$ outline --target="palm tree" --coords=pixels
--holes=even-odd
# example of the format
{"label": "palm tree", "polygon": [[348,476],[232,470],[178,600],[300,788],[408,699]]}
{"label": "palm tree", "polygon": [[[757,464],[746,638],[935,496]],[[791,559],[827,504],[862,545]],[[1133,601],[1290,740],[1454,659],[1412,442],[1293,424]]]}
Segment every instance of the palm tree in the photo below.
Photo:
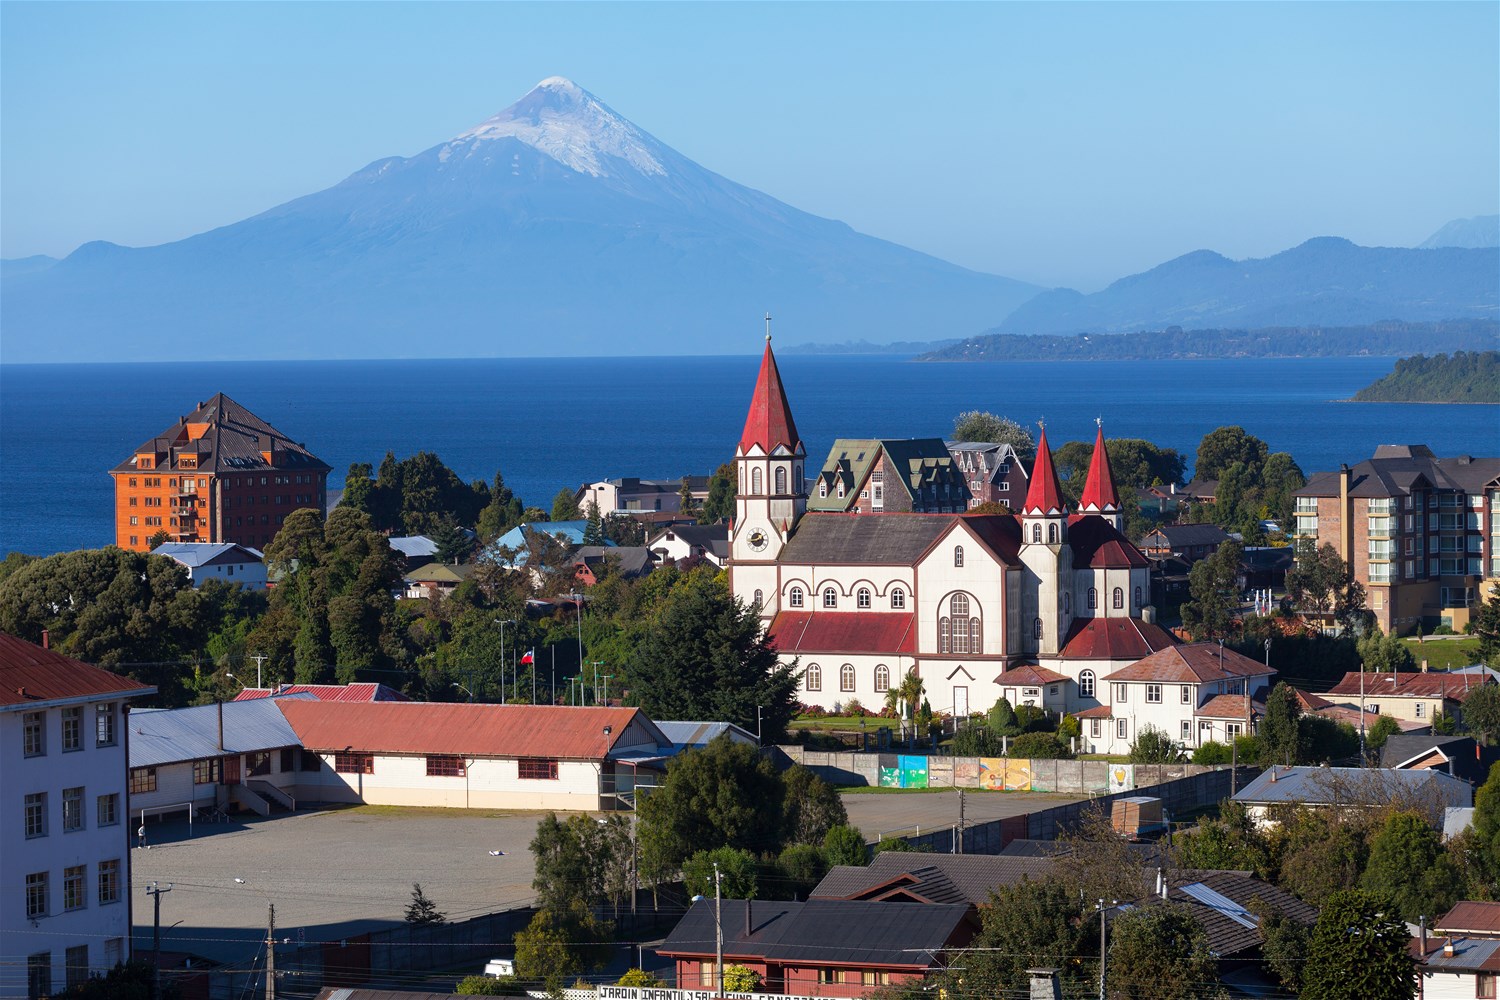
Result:
{"label": "palm tree", "polygon": [[903,739],[907,723],[913,719],[924,695],[924,684],[914,666],[897,686],[891,687],[887,692],[885,707],[894,712],[901,723]]}

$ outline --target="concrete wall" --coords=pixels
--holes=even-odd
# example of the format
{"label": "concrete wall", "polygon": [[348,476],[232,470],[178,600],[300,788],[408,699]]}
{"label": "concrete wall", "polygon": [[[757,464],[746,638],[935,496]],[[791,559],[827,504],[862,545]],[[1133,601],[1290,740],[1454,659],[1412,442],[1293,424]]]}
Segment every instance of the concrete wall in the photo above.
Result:
{"label": "concrete wall", "polygon": [[600,764],[587,761],[559,761],[557,780],[520,780],[516,759],[468,759],[465,777],[433,777],[426,774],[426,757],[376,754],[372,774],[338,773],[334,768],[335,754],[320,754],[324,765],[317,775],[305,774],[298,786],[298,797],[320,802],[358,802],[366,804],[461,808],[600,810]]}

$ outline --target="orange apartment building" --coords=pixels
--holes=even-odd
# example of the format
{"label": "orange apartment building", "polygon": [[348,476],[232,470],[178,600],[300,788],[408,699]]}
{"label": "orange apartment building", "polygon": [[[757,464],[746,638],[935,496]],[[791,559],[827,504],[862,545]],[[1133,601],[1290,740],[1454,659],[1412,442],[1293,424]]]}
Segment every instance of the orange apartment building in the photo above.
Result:
{"label": "orange apartment building", "polygon": [[131,457],[109,472],[114,479],[116,545],[125,549],[145,551],[158,532],[177,542],[230,542],[264,550],[288,515],[299,508],[312,508],[326,514],[327,465],[290,438],[221,392],[136,449]]}

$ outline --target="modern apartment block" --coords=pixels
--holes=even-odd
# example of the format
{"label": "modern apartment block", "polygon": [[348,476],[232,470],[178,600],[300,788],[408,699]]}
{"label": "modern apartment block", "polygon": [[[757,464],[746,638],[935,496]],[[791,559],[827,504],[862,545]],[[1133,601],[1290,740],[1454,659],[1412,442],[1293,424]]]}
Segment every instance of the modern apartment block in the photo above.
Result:
{"label": "modern apartment block", "polygon": [[0,893],[0,996],[47,997],[128,959],[131,921],[127,702],[156,690],[0,632]]}
{"label": "modern apartment block", "polygon": [[1474,608],[1500,579],[1500,458],[1438,457],[1425,445],[1381,445],[1371,459],[1333,472],[1315,473],[1295,495],[1295,533],[1298,540],[1333,545],[1367,591],[1367,604],[1383,630],[1407,633],[1444,624],[1462,631]]}
{"label": "modern apartment block", "polygon": [[331,468],[296,442],[221,392],[136,448],[131,457],[110,471],[115,483],[116,544],[121,548],[146,551],[152,538],[164,532],[169,542],[233,543],[263,550],[290,512],[303,507],[326,513],[327,476]]}

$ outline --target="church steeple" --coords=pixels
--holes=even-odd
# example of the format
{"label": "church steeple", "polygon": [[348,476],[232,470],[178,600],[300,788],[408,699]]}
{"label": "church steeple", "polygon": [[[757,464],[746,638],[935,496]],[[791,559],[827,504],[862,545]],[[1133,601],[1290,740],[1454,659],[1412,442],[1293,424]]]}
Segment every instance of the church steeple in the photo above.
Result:
{"label": "church steeple", "polygon": [[[804,469],[806,452],[796,428],[771,345],[768,314],[765,350],[736,456],[738,480],[735,515],[731,535],[731,561],[742,570],[753,564],[773,564],[807,508]],[[763,614],[774,613],[776,603],[769,595],[775,591],[763,590],[760,604]]]}
{"label": "church steeple", "polygon": [[1023,508],[1023,514],[1030,516],[1053,516],[1066,514],[1059,482],[1053,463],[1046,437],[1045,426],[1042,425],[1027,495]]}
{"label": "church steeple", "polygon": [[801,445],[771,346],[769,328],[770,316],[767,315],[766,343],[759,374],[738,448],[741,454],[749,454],[757,445],[766,456],[774,453],[779,446],[790,452],[798,452]]}
{"label": "church steeple", "polygon": [[1095,420],[1098,426],[1095,444],[1085,488],[1080,500],[1079,513],[1102,515],[1118,528],[1119,524],[1120,505],[1113,479],[1102,429],[1102,420]]}

